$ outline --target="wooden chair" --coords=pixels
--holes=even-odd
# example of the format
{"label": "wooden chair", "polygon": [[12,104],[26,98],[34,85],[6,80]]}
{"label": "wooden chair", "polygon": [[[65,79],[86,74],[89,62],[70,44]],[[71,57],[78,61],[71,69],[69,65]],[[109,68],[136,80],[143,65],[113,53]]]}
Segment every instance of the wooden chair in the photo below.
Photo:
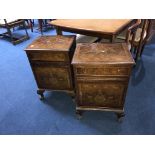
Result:
{"label": "wooden chair", "polygon": [[155,33],[155,31],[153,29],[153,20],[151,19],[146,19],[148,20],[144,20],[143,30],[140,42],[140,46],[141,45],[139,50],[138,53],[138,58],[141,57],[142,54],[146,44],[149,42]]}
{"label": "wooden chair", "polygon": [[[25,40],[29,39],[29,37],[25,24],[25,20],[21,19],[16,19],[8,20],[4,19],[3,21],[1,18],[0,23],[0,28],[3,28],[7,30],[7,32],[0,34],[0,36],[4,37],[8,37],[10,38],[12,43],[15,45]],[[24,28],[26,35],[24,35],[20,37],[15,37],[13,34],[12,29],[16,28],[14,27],[18,27],[21,26]]]}
{"label": "wooden chair", "polygon": [[[151,39],[152,35],[151,31],[152,21],[153,20],[147,19],[142,20],[138,19],[136,22],[120,35],[116,38],[119,39],[126,41],[128,43],[129,49],[131,52],[136,62],[140,57],[141,57],[142,53],[147,42]],[[118,42],[118,40],[115,41]]]}
{"label": "wooden chair", "polygon": [[[136,62],[138,58],[139,60],[141,56],[145,46],[147,42],[151,39],[152,35],[151,30],[152,24],[152,20],[148,19],[143,19],[145,20],[138,20],[137,23],[132,26],[128,29],[126,39],[127,43],[131,42],[131,47],[130,51],[132,52],[134,49],[134,53],[135,55],[134,57]],[[141,25],[140,23],[141,21]]]}
{"label": "wooden chair", "polygon": [[31,29],[31,32],[33,32],[34,20],[35,19],[25,19],[25,21],[30,29]]}
{"label": "wooden chair", "polygon": [[50,25],[48,21],[51,21],[55,19],[38,19],[39,30],[40,30],[42,36],[43,34],[43,28],[47,28],[50,27],[51,28],[52,27],[51,23]]}

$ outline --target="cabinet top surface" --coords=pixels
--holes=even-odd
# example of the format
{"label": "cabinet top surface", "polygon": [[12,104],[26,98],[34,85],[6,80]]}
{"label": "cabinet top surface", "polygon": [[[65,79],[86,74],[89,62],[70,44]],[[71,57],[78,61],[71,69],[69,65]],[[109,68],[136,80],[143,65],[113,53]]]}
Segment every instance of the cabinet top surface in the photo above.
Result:
{"label": "cabinet top surface", "polygon": [[25,50],[27,51],[30,50],[44,50],[59,51],[68,51],[73,43],[74,40],[74,36],[62,36],[56,35],[58,36],[42,36],[33,41]]}
{"label": "cabinet top surface", "polygon": [[94,43],[90,44],[84,43],[80,43],[82,44],[78,44],[74,55],[73,57],[72,64],[87,64],[85,65],[93,64],[91,65],[96,64],[100,65],[105,64],[134,64],[134,61],[130,53],[126,44],[124,43],[107,44],[99,43]]}

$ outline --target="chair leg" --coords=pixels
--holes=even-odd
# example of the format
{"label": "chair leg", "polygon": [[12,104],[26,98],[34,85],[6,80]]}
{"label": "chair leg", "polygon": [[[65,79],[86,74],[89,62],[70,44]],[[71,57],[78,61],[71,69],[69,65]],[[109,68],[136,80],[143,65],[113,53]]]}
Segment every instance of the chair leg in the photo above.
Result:
{"label": "chair leg", "polygon": [[140,45],[137,47],[137,49],[135,58],[135,62],[137,62],[137,61],[140,57],[139,56],[141,49],[142,49]]}
{"label": "chair leg", "polygon": [[142,45],[138,47],[135,60],[138,61],[136,60],[141,58],[139,57],[141,57],[146,44],[147,43],[143,43]]}
{"label": "chair leg", "polygon": [[14,44],[14,41],[12,33],[10,28],[7,28],[7,31],[12,43]]}
{"label": "chair leg", "polygon": [[34,24],[32,20],[31,19],[29,20],[30,22],[29,26],[30,25],[31,32],[33,32],[33,26]]}
{"label": "chair leg", "polygon": [[133,53],[136,54],[137,48],[138,47],[134,47],[134,49]]}
{"label": "chair leg", "polygon": [[136,49],[135,46],[132,45],[130,51],[132,53],[134,53]]}
{"label": "chair leg", "polygon": [[33,23],[31,19],[26,19],[25,21],[30,29],[31,29],[31,32],[33,32]]}
{"label": "chair leg", "polygon": [[138,57],[141,57],[146,44],[143,44],[143,45],[140,52],[139,53]]}
{"label": "chair leg", "polygon": [[26,22],[23,22],[23,26],[25,30],[27,38],[29,38],[29,37],[25,23]]}
{"label": "chair leg", "polygon": [[42,36],[43,34],[43,20],[42,19],[38,19],[39,28],[41,33]]}
{"label": "chair leg", "polygon": [[34,19],[30,20],[32,21],[32,25],[34,26]]}

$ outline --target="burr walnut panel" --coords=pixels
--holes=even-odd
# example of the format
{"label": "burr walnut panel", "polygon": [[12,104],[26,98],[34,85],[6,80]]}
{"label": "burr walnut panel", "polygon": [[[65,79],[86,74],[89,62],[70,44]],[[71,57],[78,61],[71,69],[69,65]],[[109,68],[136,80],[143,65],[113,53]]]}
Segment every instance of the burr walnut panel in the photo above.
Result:
{"label": "burr walnut panel", "polygon": [[126,88],[127,87],[125,83],[116,81],[115,80],[113,81],[104,81],[100,82],[98,81],[82,82],[78,82],[78,91],[79,99],[78,106],[89,107],[103,107],[118,108],[122,108],[123,106],[123,102],[122,102]]}
{"label": "burr walnut panel", "polygon": [[67,90],[72,89],[72,83],[71,83],[69,75],[70,75],[70,71],[68,67],[69,66],[62,66],[64,67],[60,66],[61,67],[50,65],[51,64],[45,65],[36,65],[35,63],[34,68],[34,73],[36,76],[37,81],[39,88],[43,88],[56,90],[60,89],[58,90]]}

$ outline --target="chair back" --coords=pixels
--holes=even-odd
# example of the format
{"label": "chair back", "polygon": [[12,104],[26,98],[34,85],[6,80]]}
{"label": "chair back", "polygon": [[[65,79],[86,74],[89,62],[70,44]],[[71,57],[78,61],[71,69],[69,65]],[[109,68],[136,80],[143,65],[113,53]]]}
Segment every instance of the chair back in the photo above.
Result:
{"label": "chair back", "polygon": [[126,35],[126,41],[131,47],[130,46],[130,51],[132,51],[134,47],[134,43],[136,36],[137,29],[139,28],[142,22],[139,18],[133,25],[128,28]]}

